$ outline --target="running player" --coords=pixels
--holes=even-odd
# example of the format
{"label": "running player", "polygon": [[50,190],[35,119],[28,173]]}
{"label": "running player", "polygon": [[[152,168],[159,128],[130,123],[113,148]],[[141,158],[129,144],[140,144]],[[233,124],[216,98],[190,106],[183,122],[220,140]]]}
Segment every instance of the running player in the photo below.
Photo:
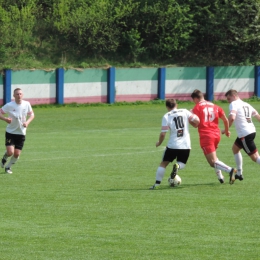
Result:
{"label": "running player", "polygon": [[191,97],[196,105],[191,111],[198,116],[200,120],[200,123],[198,127],[198,131],[200,139],[200,145],[207,160],[210,166],[214,168],[218,179],[220,183],[224,183],[224,176],[222,175],[222,171],[229,173],[229,183],[233,184],[235,180],[235,174],[237,170],[227,165],[218,159],[216,151],[218,147],[220,140],[220,130],[218,125],[219,121],[219,117],[223,121],[225,128],[224,132],[227,137],[230,136],[228,120],[222,108],[204,99],[204,95],[201,91],[196,89],[191,95]]}
{"label": "running player", "polygon": [[232,147],[232,149],[237,167],[237,174],[235,175],[235,179],[243,180],[243,160],[242,155],[240,151],[242,149],[249,155],[252,160],[258,164],[260,164],[260,157],[256,146],[254,141],[256,134],[256,129],[251,118],[254,117],[260,122],[260,116],[256,110],[249,104],[245,102],[240,99],[236,90],[230,89],[232,90],[227,91],[225,95],[229,104],[230,102],[229,109],[229,118],[228,116],[229,123],[229,127],[234,123],[237,134],[237,137]]}
{"label": "running player", "polygon": [[156,173],[156,177],[155,184],[149,188],[152,189],[158,189],[164,176],[168,164],[176,159],[176,163],[173,165],[173,169],[170,176],[170,179],[173,179],[176,175],[178,171],[184,168],[186,164],[189,157],[191,146],[189,127],[190,123],[193,127],[197,127],[199,123],[198,117],[186,109],[178,109],[177,104],[175,99],[166,99],[166,109],[169,111],[162,117],[162,123],[161,132],[159,136],[159,139],[156,143],[156,147],[160,146],[164,140],[167,132],[170,130],[170,135],[168,143],[163,155],[162,161],[157,169]]}
{"label": "running player", "polygon": [[[5,136],[5,140],[6,150],[2,159],[1,164],[2,168],[5,168],[5,173],[12,174],[11,166],[16,163],[22,150],[25,141],[26,131],[27,127],[34,118],[34,114],[31,106],[29,102],[23,100],[23,93],[20,88],[16,88],[13,93],[14,100],[4,105],[0,110],[0,119],[6,122],[7,124]],[[7,164],[8,157],[11,157],[10,161]],[[8,117],[5,116],[7,113]]]}

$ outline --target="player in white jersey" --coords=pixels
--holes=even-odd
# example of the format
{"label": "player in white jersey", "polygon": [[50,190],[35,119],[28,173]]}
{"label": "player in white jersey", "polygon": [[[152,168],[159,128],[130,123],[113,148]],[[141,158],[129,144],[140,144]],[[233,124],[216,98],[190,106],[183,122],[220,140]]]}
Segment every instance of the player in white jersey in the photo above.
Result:
{"label": "player in white jersey", "polygon": [[[8,124],[6,128],[5,139],[6,150],[1,162],[2,169],[5,167],[5,172],[10,174],[12,173],[11,166],[16,163],[22,150],[25,141],[26,131],[27,127],[34,118],[34,114],[31,106],[29,102],[23,100],[23,94],[21,88],[16,88],[13,93],[14,100],[4,105],[0,110],[0,119],[4,121]],[[12,157],[11,158],[8,164],[7,163],[8,157]],[[8,117],[3,116],[7,113]]]}
{"label": "player in white jersey", "polygon": [[162,117],[162,123],[161,132],[159,136],[159,141],[156,142],[156,147],[160,146],[164,140],[167,132],[170,130],[170,135],[168,143],[163,155],[162,161],[157,169],[156,173],[156,177],[155,184],[149,189],[158,189],[164,176],[168,164],[176,159],[177,162],[173,165],[173,170],[172,170],[170,178],[173,179],[179,170],[184,168],[189,157],[191,146],[189,127],[190,123],[193,127],[197,127],[199,123],[199,118],[193,113],[186,109],[177,109],[177,104],[175,99],[166,99],[166,109],[169,111]]}
{"label": "player in white jersey", "polygon": [[232,149],[237,166],[237,174],[235,175],[235,179],[243,180],[243,162],[242,155],[240,151],[242,149],[249,155],[252,160],[258,164],[260,164],[260,157],[256,146],[254,141],[256,134],[256,130],[251,117],[255,117],[260,123],[260,116],[256,110],[249,104],[245,102],[240,99],[236,90],[230,89],[232,90],[227,91],[225,95],[229,104],[230,102],[229,109],[229,118],[228,116],[229,123],[229,127],[234,123],[235,128],[238,136],[233,144]]}

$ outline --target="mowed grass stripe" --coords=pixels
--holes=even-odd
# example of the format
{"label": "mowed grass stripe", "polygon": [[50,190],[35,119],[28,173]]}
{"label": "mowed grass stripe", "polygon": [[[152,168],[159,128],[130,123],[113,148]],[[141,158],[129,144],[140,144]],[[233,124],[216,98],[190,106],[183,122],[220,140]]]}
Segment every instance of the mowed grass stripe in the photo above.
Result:
{"label": "mowed grass stripe", "polygon": [[[0,231],[1,259],[226,259],[258,259],[260,253],[258,215],[259,217],[259,167],[243,154],[245,180],[229,186],[227,173],[224,186],[218,182],[213,169],[209,167],[199,146],[197,130],[191,128],[192,148],[191,155],[187,165],[180,173],[182,185],[171,190],[167,185],[167,179],[172,165],[168,168],[160,190],[154,191],[147,190],[154,182],[156,168],[160,162],[165,143],[156,150],[155,145],[159,135],[162,115],[166,112],[164,105],[123,106],[76,108],[35,108],[36,118],[30,126],[24,150],[18,163],[14,166],[12,175],[0,174],[1,188]],[[231,151],[231,147],[236,135],[233,128],[231,138],[223,137],[218,150],[219,159],[234,166],[234,159]],[[182,107],[191,108],[191,103],[178,105]],[[227,112],[228,104],[221,104]],[[259,137],[255,140],[259,148]],[[259,104],[252,104],[260,110]],[[260,125],[256,121],[257,131]],[[2,127],[4,134],[4,123]]]}

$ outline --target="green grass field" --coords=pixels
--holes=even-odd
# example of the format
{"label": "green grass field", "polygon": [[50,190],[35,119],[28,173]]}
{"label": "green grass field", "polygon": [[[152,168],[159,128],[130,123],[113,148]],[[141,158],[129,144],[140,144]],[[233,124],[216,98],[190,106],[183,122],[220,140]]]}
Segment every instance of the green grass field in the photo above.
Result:
{"label": "green grass field", "polygon": [[[164,104],[140,104],[120,106],[58,107],[34,108],[36,116],[28,129],[25,146],[18,162],[13,168],[13,175],[0,174],[1,195],[0,224],[0,260],[70,259],[74,260],[133,259],[179,259],[183,260],[220,259],[259,259],[260,253],[259,225],[260,205],[259,187],[260,175],[260,166],[253,162],[242,152],[244,160],[244,181],[229,185],[226,173],[226,183],[221,185],[216,178],[214,170],[209,167],[200,148],[197,130],[192,127],[192,151],[185,169],[179,172],[182,179],[181,187],[169,188],[166,182],[172,166],[168,168],[160,190],[149,190],[155,179],[155,173],[161,159],[166,140],[160,148],[154,147],[160,133],[161,119],[166,110]],[[236,136],[234,128],[231,128],[232,134],[231,139],[223,136],[218,151],[218,158],[233,167],[234,163],[231,147]],[[1,121],[2,154],[5,148],[4,141],[5,123]],[[179,107],[192,108],[192,103],[182,103]],[[260,104],[254,102],[253,106],[260,111]],[[220,105],[227,111],[229,105],[224,103]],[[255,142],[260,149],[259,136]],[[260,124],[255,122],[259,134]]]}

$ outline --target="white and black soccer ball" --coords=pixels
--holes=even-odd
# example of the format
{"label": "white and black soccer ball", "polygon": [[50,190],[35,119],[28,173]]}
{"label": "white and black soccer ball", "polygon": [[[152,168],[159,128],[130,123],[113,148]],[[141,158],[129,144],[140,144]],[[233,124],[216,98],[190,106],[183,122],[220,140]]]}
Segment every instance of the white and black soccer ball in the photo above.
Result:
{"label": "white and black soccer ball", "polygon": [[169,178],[168,181],[170,186],[172,187],[179,186],[180,185],[182,181],[180,176],[178,175],[176,175],[174,179]]}

